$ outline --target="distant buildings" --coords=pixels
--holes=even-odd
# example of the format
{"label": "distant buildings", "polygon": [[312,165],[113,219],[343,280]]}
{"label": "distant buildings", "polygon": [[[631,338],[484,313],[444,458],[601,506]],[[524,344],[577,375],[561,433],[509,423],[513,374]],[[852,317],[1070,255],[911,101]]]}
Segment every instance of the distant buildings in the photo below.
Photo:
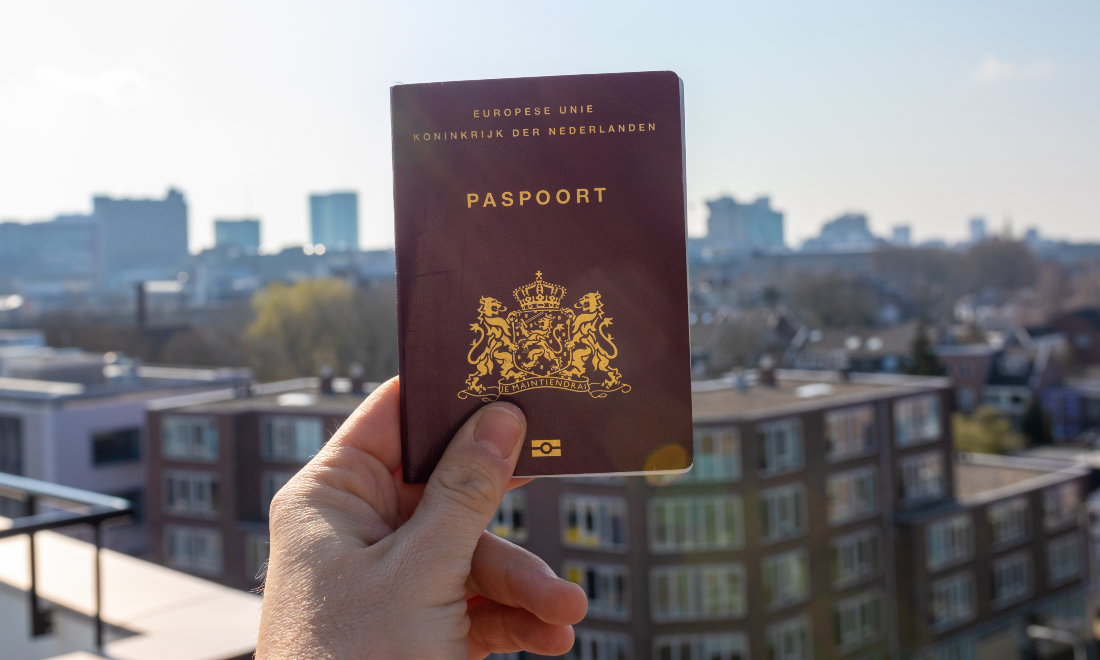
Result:
{"label": "distant buildings", "polygon": [[969,222],[969,232],[970,242],[973,244],[979,243],[985,240],[987,236],[986,231],[986,220],[981,217],[974,217]]}
{"label": "distant buildings", "polygon": [[234,220],[220,219],[215,221],[215,248],[236,247],[246,251],[256,252],[261,245],[260,224],[259,219],[240,219]]}
{"label": "distant buildings", "polygon": [[706,202],[710,213],[707,223],[707,235],[703,242],[704,246],[715,253],[745,253],[758,250],[774,250],[784,248],[784,219],[783,214],[771,208],[769,197],[761,197],[748,204],[740,203],[730,196],[726,196]]}
{"label": "distant buildings", "polygon": [[340,192],[328,194],[310,194],[310,217],[311,239],[314,246],[323,245],[325,251],[351,251],[359,249],[359,225],[357,192]]}
{"label": "distant buildings", "polygon": [[909,247],[911,244],[911,227],[908,225],[899,225],[894,227],[893,226],[891,242],[894,246],[901,247]]}
{"label": "distant buildings", "polygon": [[819,236],[805,241],[802,248],[805,252],[848,252],[873,250],[883,242],[873,235],[868,226],[868,220],[865,214],[849,213],[840,216],[824,225]]}
{"label": "distant buildings", "polygon": [[100,267],[100,284],[106,289],[115,290],[141,280],[153,279],[158,280],[175,279],[178,273],[185,269],[188,261],[188,207],[182,193],[171,188],[163,200],[147,199],[117,199],[97,195],[93,200],[93,218],[98,231],[98,251]]}
{"label": "distant buildings", "polygon": [[7,222],[0,224],[0,280],[8,279],[23,282],[62,282],[76,280],[92,281],[96,276],[96,226],[91,216],[79,215],[62,215],[49,222],[25,223]]}

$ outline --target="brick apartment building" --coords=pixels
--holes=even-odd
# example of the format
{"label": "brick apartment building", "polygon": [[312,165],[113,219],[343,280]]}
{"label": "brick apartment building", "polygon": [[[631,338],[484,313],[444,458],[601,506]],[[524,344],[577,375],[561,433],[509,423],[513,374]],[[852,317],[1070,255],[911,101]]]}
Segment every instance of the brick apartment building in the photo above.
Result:
{"label": "brick apartment building", "polygon": [[590,614],[577,629],[574,660],[802,660],[896,658],[939,660],[1019,659],[1027,645],[1024,629],[1029,621],[1079,631],[1086,621],[1085,529],[1078,524],[1087,470],[1020,459],[976,457],[953,462],[949,420],[955,397],[946,379],[854,375],[847,381],[829,372],[780,372],[775,387],[725,381],[697,383],[694,399],[696,449],[694,470],[679,479],[608,478],[540,479],[509,494],[489,529],[534,551],[565,577],[586,588]]}
{"label": "brick apartment building", "polygon": [[153,402],[149,405],[148,516],[153,561],[240,589],[252,589],[260,584],[259,575],[268,555],[268,512],[273,495],[314,455],[364,399],[364,383],[338,379],[305,378],[254,386],[249,396],[202,395],[169,398]]}

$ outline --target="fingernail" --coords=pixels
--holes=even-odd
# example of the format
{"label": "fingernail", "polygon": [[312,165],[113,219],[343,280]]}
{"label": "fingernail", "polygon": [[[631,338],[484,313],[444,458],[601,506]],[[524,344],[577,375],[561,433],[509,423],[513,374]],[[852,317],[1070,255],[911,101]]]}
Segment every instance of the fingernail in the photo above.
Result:
{"label": "fingernail", "polygon": [[502,459],[508,458],[520,440],[522,425],[516,415],[506,408],[498,407],[491,407],[484,411],[478,421],[474,431],[474,440],[482,449],[494,457]]}

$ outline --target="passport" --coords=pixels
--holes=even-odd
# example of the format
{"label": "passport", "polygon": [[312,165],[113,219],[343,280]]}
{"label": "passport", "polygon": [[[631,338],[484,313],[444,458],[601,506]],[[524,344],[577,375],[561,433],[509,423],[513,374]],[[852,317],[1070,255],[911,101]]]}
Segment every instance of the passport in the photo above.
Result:
{"label": "passport", "polygon": [[396,85],[390,88],[400,364],[403,477],[407,483],[425,483],[455,432],[481,405],[507,400],[525,411],[528,429],[516,476],[554,476],[681,473],[691,467],[692,449],[684,140],[683,83],[675,73],[666,71],[504,79]]}

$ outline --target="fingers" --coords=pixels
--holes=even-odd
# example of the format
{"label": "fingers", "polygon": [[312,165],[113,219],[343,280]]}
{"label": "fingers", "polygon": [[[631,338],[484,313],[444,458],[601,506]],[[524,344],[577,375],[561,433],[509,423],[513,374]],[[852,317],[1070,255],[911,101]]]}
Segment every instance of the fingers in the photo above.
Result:
{"label": "fingers", "polygon": [[478,599],[470,602],[467,610],[471,623],[468,637],[471,657],[483,657],[483,653],[501,653],[525,650],[538,655],[557,656],[567,653],[572,647],[574,638],[573,629],[567,625],[555,625],[544,622],[525,610],[509,607],[486,599]]}
{"label": "fingers", "polygon": [[509,484],[526,430],[526,423],[522,412],[512,404],[497,402],[481,408],[458,431],[429,479],[415,513],[401,531],[417,539],[421,551],[433,555],[425,559],[449,562],[458,557],[468,563],[479,538],[498,507]]}
{"label": "fingers", "polygon": [[363,401],[358,408],[344,423],[329,442],[328,446],[350,446],[361,450],[375,457],[392,473],[398,468],[401,462],[400,423],[400,391],[398,378],[394,377],[380,386]]}
{"label": "fingers", "polygon": [[587,600],[584,591],[580,586],[557,577],[543,560],[531,553],[488,532],[483,532],[475,549],[467,589],[509,607],[525,609],[542,621],[550,624],[565,625],[579,623],[586,614]]}

